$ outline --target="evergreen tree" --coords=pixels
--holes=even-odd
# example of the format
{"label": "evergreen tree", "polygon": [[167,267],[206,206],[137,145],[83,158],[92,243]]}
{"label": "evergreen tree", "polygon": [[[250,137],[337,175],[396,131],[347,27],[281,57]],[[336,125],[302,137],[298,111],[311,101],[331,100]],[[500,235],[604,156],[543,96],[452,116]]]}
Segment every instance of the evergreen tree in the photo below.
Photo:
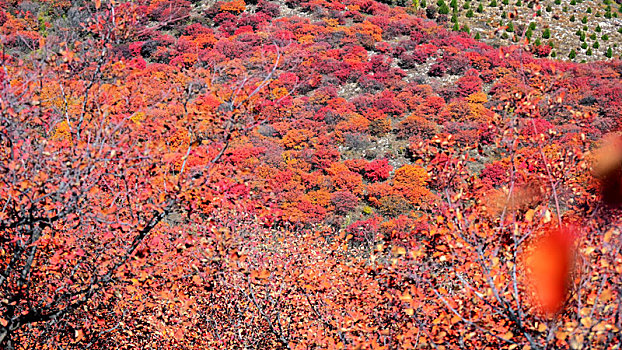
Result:
{"label": "evergreen tree", "polygon": [[449,8],[443,1],[443,4],[439,7],[438,12],[440,14],[448,14],[449,12]]}

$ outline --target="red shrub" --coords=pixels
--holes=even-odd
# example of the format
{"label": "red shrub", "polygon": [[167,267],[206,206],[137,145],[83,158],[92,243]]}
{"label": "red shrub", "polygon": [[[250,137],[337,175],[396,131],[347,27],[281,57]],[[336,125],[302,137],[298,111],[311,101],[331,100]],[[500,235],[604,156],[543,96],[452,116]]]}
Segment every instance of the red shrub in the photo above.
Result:
{"label": "red shrub", "polygon": [[461,96],[465,97],[470,95],[481,90],[483,82],[479,77],[471,75],[465,75],[459,79],[456,83],[457,89],[457,93]]}
{"label": "red shrub", "polygon": [[335,207],[335,211],[339,214],[344,214],[349,212],[356,208],[360,202],[359,198],[355,195],[348,191],[339,191],[331,194],[331,202]]}
{"label": "red shrub", "polygon": [[352,235],[354,240],[359,242],[368,241],[375,241],[376,236],[379,230],[381,221],[380,217],[375,217],[365,220],[360,220],[353,223],[346,228],[346,233]]}
{"label": "red shrub", "polygon": [[497,187],[509,181],[509,170],[507,165],[501,162],[497,161],[486,165],[480,174],[481,181],[488,187]]}
{"label": "red shrub", "polygon": [[365,176],[368,180],[373,181],[383,181],[389,178],[390,173],[394,168],[389,164],[387,159],[376,159],[367,164],[365,168]]}
{"label": "red shrub", "polygon": [[539,45],[537,46],[533,46],[532,48],[532,52],[538,57],[545,57],[549,56],[550,53],[552,48],[548,45]]}

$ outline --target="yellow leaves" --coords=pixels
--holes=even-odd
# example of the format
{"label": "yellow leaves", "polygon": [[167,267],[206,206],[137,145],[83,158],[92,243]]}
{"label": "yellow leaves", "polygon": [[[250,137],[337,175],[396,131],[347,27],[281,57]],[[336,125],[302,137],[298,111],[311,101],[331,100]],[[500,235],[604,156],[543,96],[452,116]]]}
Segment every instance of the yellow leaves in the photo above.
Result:
{"label": "yellow leaves", "polygon": [[600,296],[600,298],[603,302],[607,302],[611,300],[614,296],[613,292],[609,289],[604,289],[606,290],[603,290]]}
{"label": "yellow leaves", "polygon": [[581,334],[576,334],[572,336],[568,343],[569,343],[571,349],[579,349],[583,348],[584,340],[584,336]]}
{"label": "yellow leaves", "polygon": [[263,269],[261,270],[256,270],[251,272],[250,277],[256,279],[263,280],[268,278],[271,274],[267,269]]}
{"label": "yellow leaves", "polygon": [[557,339],[563,341],[567,338],[568,334],[568,333],[563,331],[559,331],[555,333],[556,340]]}
{"label": "yellow leaves", "polygon": [[333,18],[328,18],[330,19],[324,19],[324,21],[328,27],[337,27],[339,24],[338,20]]}
{"label": "yellow leaves", "polygon": [[8,325],[8,321],[2,318],[0,318],[0,324],[2,327],[6,327]]}
{"label": "yellow leaves", "polygon": [[591,318],[589,317],[583,317],[585,318],[581,318],[580,322],[582,326],[584,326],[586,328],[590,328],[592,326],[593,322]]}
{"label": "yellow leaves", "polygon": [[307,35],[303,35],[298,38],[298,42],[301,44],[313,43],[315,37],[313,35],[305,34]]}
{"label": "yellow leaves", "polygon": [[486,94],[483,92],[479,91],[472,94],[467,97],[467,101],[470,103],[474,103],[481,104],[488,102],[488,100]]}
{"label": "yellow leaves", "polygon": [[399,298],[400,300],[405,301],[411,301],[413,300],[411,295],[410,295],[408,291],[405,291]]}
{"label": "yellow leaves", "polygon": [[526,212],[525,217],[525,221],[529,223],[531,223],[533,221],[533,217],[535,213],[536,212],[532,209],[530,209]]}
{"label": "yellow leaves", "polygon": [[500,336],[504,339],[507,340],[511,340],[514,336],[514,334],[510,331],[508,331],[508,332]]}
{"label": "yellow leaves", "polygon": [[272,98],[275,100],[277,100],[288,95],[289,93],[286,88],[282,87],[275,87],[271,92]]}
{"label": "yellow leaves", "polygon": [[371,36],[373,40],[377,41],[381,41],[382,39],[382,30],[379,26],[375,25],[370,22],[366,20],[363,23],[354,25],[353,28],[354,30],[359,32],[362,34],[367,34]]}
{"label": "yellow leaves", "polygon": [[298,150],[307,147],[307,142],[313,138],[314,134],[310,130],[304,129],[290,129],[287,133],[282,139],[282,143],[285,148]]}
{"label": "yellow leaves", "polygon": [[71,139],[70,126],[67,121],[63,121],[58,124],[57,124],[54,135],[52,137],[53,140],[67,140]]}
{"label": "yellow leaves", "polygon": [[131,121],[138,125],[145,119],[145,113],[143,112],[137,112],[133,114],[132,115],[130,118]]}
{"label": "yellow leaves", "polygon": [[424,197],[429,194],[429,190],[426,187],[430,177],[427,171],[423,168],[417,165],[407,164],[396,170],[393,181],[395,190],[397,190],[413,203],[417,203]]}
{"label": "yellow leaves", "polygon": [[220,11],[227,12],[237,13],[241,13],[245,11],[246,5],[246,3],[242,0],[232,0],[234,1],[225,2],[221,4]]}
{"label": "yellow leaves", "polygon": [[395,256],[396,255],[402,256],[406,254],[406,250],[404,247],[400,246],[396,246],[392,247],[392,252]]}
{"label": "yellow leaves", "polygon": [[77,343],[85,339],[84,331],[80,329],[79,330],[75,330],[75,339],[74,343]]}
{"label": "yellow leaves", "polygon": [[610,242],[614,232],[615,229],[616,233],[620,233],[615,228],[611,228],[613,229],[608,230],[605,234],[603,238],[603,240],[605,243],[609,243]]}
{"label": "yellow leaves", "polygon": [[545,212],[543,220],[544,223],[547,223],[551,221],[551,211],[547,209]]}

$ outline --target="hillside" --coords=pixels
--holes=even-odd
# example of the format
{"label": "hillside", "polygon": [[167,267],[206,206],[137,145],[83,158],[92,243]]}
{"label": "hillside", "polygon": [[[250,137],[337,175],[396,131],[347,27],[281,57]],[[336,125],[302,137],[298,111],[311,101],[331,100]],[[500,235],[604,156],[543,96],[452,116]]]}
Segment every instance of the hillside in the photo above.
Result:
{"label": "hillside", "polygon": [[622,5],[611,0],[600,1],[592,0],[578,0],[566,1],[557,0],[543,1],[517,1],[503,0],[481,1],[461,0],[447,1],[441,0],[437,2],[421,0],[419,6],[426,16],[455,31],[469,31],[471,35],[493,46],[503,46],[521,43],[526,45],[533,53],[541,57],[551,57],[575,62],[605,60],[620,57],[620,47],[622,43]]}
{"label": "hillside", "polygon": [[[18,0],[0,3],[1,70],[0,88],[0,347],[8,349],[311,349],[518,348],[522,349],[613,348],[621,342],[622,228],[622,62],[617,57],[588,64],[534,57],[528,45],[473,37],[479,26],[468,24],[472,35],[451,30],[417,10],[366,0],[206,1],[162,0],[116,1]],[[574,44],[562,40],[554,45],[559,57]],[[552,33],[572,31],[571,25],[557,23]],[[603,32],[616,25],[612,14]],[[619,42],[620,34],[611,33],[610,43]]]}

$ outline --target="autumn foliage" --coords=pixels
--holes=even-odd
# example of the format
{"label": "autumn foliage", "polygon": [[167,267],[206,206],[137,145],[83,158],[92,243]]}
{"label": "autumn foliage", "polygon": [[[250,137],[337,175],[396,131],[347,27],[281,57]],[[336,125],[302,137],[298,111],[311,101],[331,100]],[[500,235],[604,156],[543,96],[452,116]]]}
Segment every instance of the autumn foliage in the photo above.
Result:
{"label": "autumn foliage", "polygon": [[458,348],[481,349],[614,348],[621,340],[621,164],[622,62],[616,61],[582,64],[538,58],[521,45],[493,48],[462,33],[447,31],[413,9],[370,0],[204,1],[52,1],[3,1],[0,10],[0,348],[13,349],[244,349],[379,349]]}

